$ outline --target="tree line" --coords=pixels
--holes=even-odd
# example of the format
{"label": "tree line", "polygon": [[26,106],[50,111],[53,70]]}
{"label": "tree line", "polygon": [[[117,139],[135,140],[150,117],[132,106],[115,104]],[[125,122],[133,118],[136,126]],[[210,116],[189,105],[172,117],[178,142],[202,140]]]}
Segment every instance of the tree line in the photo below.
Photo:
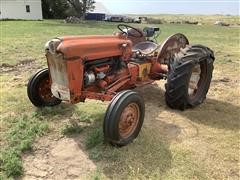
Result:
{"label": "tree line", "polygon": [[95,6],[94,5],[95,1],[93,0],[42,0],[42,6],[43,18],[48,19],[61,19],[65,18],[69,16],[75,16],[80,18],[84,18],[85,14],[90,11],[94,10]]}

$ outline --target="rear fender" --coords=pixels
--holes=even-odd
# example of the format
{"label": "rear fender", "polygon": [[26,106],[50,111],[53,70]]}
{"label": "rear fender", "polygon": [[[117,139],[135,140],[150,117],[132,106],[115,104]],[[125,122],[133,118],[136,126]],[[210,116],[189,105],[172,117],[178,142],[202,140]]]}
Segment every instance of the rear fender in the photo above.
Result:
{"label": "rear fender", "polygon": [[158,58],[157,58],[159,63],[164,64],[169,64],[169,60],[174,56],[174,54],[179,52],[181,48],[185,48],[189,43],[189,42],[186,36],[180,33],[177,33],[167,38],[163,44],[161,46],[158,54]]}

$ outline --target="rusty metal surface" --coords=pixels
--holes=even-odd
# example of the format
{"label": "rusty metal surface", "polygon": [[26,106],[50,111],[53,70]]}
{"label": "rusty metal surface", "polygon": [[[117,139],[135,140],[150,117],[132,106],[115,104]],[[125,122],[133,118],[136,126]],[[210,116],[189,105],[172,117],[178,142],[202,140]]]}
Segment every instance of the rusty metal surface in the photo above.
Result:
{"label": "rusty metal surface", "polygon": [[[128,39],[132,41],[133,45],[133,46],[141,42],[145,42],[146,40],[146,36],[145,38],[144,33],[141,29],[137,28],[136,29],[144,35],[142,37],[138,37],[128,36]],[[132,29],[129,29],[130,33],[134,35],[136,35],[137,32]]]}
{"label": "rusty metal surface", "polygon": [[[150,73],[151,68],[152,64],[150,62],[138,63],[132,62],[128,64],[135,65],[139,68],[135,70],[133,69],[131,70],[136,71],[138,71],[137,78],[138,80],[142,81],[146,81],[150,78],[148,76]],[[133,71],[132,75],[134,73]],[[130,73],[131,75],[131,72]]]}
{"label": "rusty metal surface", "polygon": [[[135,87],[136,86],[154,82],[148,77],[153,73],[166,73],[167,71],[166,65],[163,65],[155,61],[149,60],[143,63],[129,62],[132,52],[132,40],[126,39],[126,37],[119,35],[114,36],[70,36],[58,38],[59,46],[50,48],[46,54],[52,82],[51,90],[55,97],[69,102],[74,104],[83,101],[87,98],[91,99],[106,100],[110,100],[118,91]],[[112,74],[108,75],[100,81],[97,81],[91,85],[85,87],[84,82],[84,62],[109,57],[117,57],[121,58],[122,61],[127,61],[128,65],[116,71]],[[158,60],[162,62],[167,60],[182,47],[185,47],[188,41],[184,35],[180,34],[175,34],[167,39],[163,44],[158,55]],[[108,64],[104,66],[96,67],[93,68],[93,72],[98,73],[102,72],[107,73],[110,68]],[[48,52],[51,49],[57,49],[53,52]]]}
{"label": "rusty metal surface", "polygon": [[137,126],[139,122],[140,116],[140,111],[139,106],[135,103],[129,103],[124,109],[120,117],[119,126],[119,133],[121,137],[125,139],[129,137],[133,134],[136,129]]}
{"label": "rusty metal surface", "polygon": [[150,72],[151,66],[153,64],[149,63],[141,63],[143,64],[139,64],[139,78],[138,79],[142,81],[145,81],[149,79],[149,76],[148,76]]}
{"label": "rusty metal surface", "polygon": [[149,55],[155,52],[159,47],[159,45],[153,42],[147,41],[143,42],[141,42],[139,43],[134,46],[133,47],[133,51],[140,51],[142,54]]}
{"label": "rusty metal surface", "polygon": [[114,93],[110,94],[106,94],[97,92],[83,91],[82,92],[82,97],[85,98],[98,100],[105,101],[111,101],[111,100],[115,94]]}
{"label": "rusty metal surface", "polygon": [[83,79],[83,67],[81,59],[79,59],[72,61],[65,61],[63,58],[62,54],[59,53],[54,55],[48,52],[47,52],[46,56],[47,56],[49,71],[50,69],[51,81],[52,81],[51,90],[54,96],[62,100],[67,101],[72,103],[76,103],[80,101],[81,99],[81,95]]}
{"label": "rusty metal surface", "polygon": [[108,57],[123,56],[125,57],[125,59],[129,58],[131,55],[132,42],[129,40],[120,36],[116,36],[110,35],[112,36],[74,36],[58,38],[62,41],[56,50],[63,53],[65,59],[78,58],[80,58],[84,60],[92,60],[104,58]]}
{"label": "rusty metal surface", "polygon": [[156,62],[152,62],[151,70],[149,75],[151,79],[157,80],[162,79],[163,79],[163,74],[167,74],[168,70],[168,65],[164,64],[160,64],[159,62],[155,61]]}
{"label": "rusty metal surface", "polygon": [[69,82],[69,86],[71,99],[71,103],[73,103],[73,104],[81,101],[81,93],[83,86],[83,81],[84,67],[81,59],[79,59],[72,61],[68,61],[67,64],[68,78]]}
{"label": "rusty metal surface", "polygon": [[189,42],[185,35],[179,33],[171,36],[161,45],[158,56],[158,62],[164,64],[168,64],[170,59],[174,56],[175,53],[179,52],[180,48],[182,48],[187,47],[185,46],[189,44]]}
{"label": "rusty metal surface", "polygon": [[207,76],[207,64],[203,61],[198,64],[197,64],[193,67],[191,76],[190,77],[188,87],[188,97],[190,102],[193,102],[200,98],[198,97],[201,96],[202,91],[205,89],[205,84]]}
{"label": "rusty metal surface", "polygon": [[194,96],[194,95],[198,89],[198,83],[200,79],[201,71],[200,64],[197,64],[197,65],[193,67],[191,76],[190,77],[188,89],[188,92],[189,96]]}
{"label": "rusty metal surface", "polygon": [[129,65],[128,66],[129,72],[131,76],[130,78],[131,78],[130,82],[128,83],[131,85],[135,85],[137,81],[137,78],[139,74],[139,68],[137,64],[131,62],[127,64]]}
{"label": "rusty metal surface", "polygon": [[51,83],[49,77],[48,77],[44,79],[39,83],[38,90],[38,92],[41,98],[46,102],[52,102],[56,100],[56,99],[53,95],[51,91]]}
{"label": "rusty metal surface", "polygon": [[65,101],[70,101],[70,96],[69,85],[67,67],[67,61],[65,61],[63,60],[63,56],[60,54],[54,55],[49,52],[47,52],[46,57],[47,57],[48,67],[50,72],[51,82],[52,80],[51,88],[52,94],[56,97]]}
{"label": "rusty metal surface", "polygon": [[130,76],[123,78],[116,83],[108,89],[107,88],[107,93],[110,94],[117,92],[118,90],[128,85],[128,83],[130,80]]}

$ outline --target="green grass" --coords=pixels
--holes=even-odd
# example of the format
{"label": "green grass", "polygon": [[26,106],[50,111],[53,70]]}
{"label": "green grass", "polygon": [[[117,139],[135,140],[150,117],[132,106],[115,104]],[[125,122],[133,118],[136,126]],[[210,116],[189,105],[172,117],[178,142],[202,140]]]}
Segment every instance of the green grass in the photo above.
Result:
{"label": "green grass", "polygon": [[78,134],[82,132],[83,130],[83,128],[79,125],[76,123],[67,123],[67,125],[66,123],[62,129],[61,128],[61,133],[64,135],[69,135]]}
{"label": "green grass", "polygon": [[[1,160],[0,176],[4,179],[17,176],[23,173],[21,158],[21,154],[32,150],[34,139],[54,130],[67,136],[74,134],[86,135],[84,142],[89,157],[98,167],[97,172],[92,175],[92,179],[102,179],[106,177],[113,179],[237,179],[239,175],[239,96],[239,67],[240,57],[239,50],[240,28],[220,27],[210,25],[212,21],[218,20],[219,17],[208,17],[204,16],[202,20],[207,22],[202,26],[174,24],[151,25],[160,27],[162,32],[157,41],[162,42],[172,34],[180,32],[186,35],[191,43],[205,44],[214,50],[216,58],[213,82],[206,102],[198,108],[182,112],[169,110],[164,103],[162,85],[159,89],[152,86],[142,92],[146,101],[146,119],[142,131],[134,143],[122,148],[115,148],[104,142],[102,130],[102,123],[107,104],[96,101],[89,101],[75,105],[62,104],[59,106],[50,108],[36,109],[29,101],[26,94],[26,85],[31,74],[46,66],[43,47],[46,41],[56,36],[71,35],[104,34],[110,34],[117,31],[116,23],[94,22],[85,22],[75,25],[63,23],[59,20],[37,21],[0,21],[1,35],[0,41],[1,47],[0,51],[1,59],[0,64],[16,65],[25,60],[35,60],[34,65],[16,68],[19,69],[8,73],[0,73],[0,110],[1,124],[0,128]],[[230,82],[225,84],[219,80],[225,77],[229,78]],[[236,18],[225,17],[231,22],[236,22]],[[146,24],[134,24],[140,27],[146,26]],[[160,97],[156,102],[156,96]],[[188,17],[193,19],[196,17]]]}
{"label": "green grass", "polygon": [[96,129],[90,133],[86,140],[86,148],[89,149],[90,149],[102,143],[103,143],[103,130],[100,128],[98,128]]}
{"label": "green grass", "polygon": [[12,117],[4,118],[3,121],[7,121],[12,124],[11,125],[11,126],[4,136],[6,142],[0,152],[1,153],[0,158],[1,168],[5,174],[9,177],[10,176],[17,176],[21,175],[23,170],[22,171],[21,153],[32,149],[32,145],[33,141],[37,136],[41,136],[45,134],[45,133],[48,129],[48,125],[45,121],[41,121],[33,115],[34,116],[29,116],[25,114],[24,114],[19,117]]}

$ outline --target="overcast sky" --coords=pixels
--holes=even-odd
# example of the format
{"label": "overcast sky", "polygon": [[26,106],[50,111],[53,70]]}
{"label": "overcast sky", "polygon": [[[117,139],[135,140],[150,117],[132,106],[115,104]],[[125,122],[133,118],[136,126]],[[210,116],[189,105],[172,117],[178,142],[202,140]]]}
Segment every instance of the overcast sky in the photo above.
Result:
{"label": "overcast sky", "polygon": [[95,0],[98,2],[102,2],[106,8],[111,12],[109,13],[118,14],[226,14],[239,15],[239,0]]}

